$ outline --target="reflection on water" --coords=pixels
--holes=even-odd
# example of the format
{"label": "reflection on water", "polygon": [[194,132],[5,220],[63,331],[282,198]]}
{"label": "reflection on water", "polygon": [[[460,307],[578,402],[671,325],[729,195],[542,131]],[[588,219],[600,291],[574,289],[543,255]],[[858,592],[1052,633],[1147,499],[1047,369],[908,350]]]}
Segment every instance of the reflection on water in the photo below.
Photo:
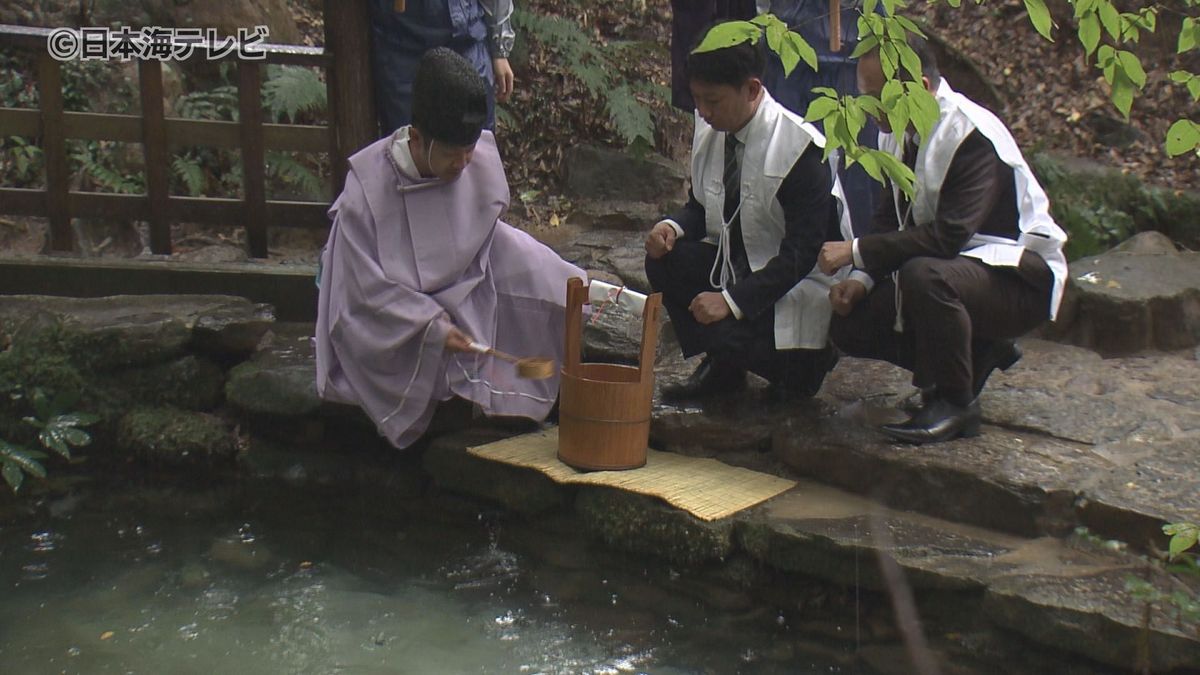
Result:
{"label": "reflection on water", "polygon": [[310,491],[263,492],[261,488],[91,487],[23,522],[0,522],[0,672],[17,673],[626,673],[841,672],[854,643],[832,641],[814,651],[819,641],[800,635],[785,612],[728,587],[707,586],[663,563],[612,554],[583,540],[569,523],[533,525],[479,514],[460,501],[397,503],[360,495],[318,495]]}

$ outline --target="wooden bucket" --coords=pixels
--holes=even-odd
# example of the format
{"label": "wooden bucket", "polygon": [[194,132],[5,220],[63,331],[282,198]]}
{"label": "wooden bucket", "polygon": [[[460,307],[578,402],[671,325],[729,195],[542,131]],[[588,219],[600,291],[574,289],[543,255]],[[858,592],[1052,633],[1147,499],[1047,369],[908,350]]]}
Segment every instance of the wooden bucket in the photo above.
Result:
{"label": "wooden bucket", "polygon": [[581,279],[569,279],[567,292],[565,353],[559,402],[559,439],[558,458],[569,466],[584,470],[625,470],[643,466],[647,458],[654,380],[653,368],[658,339],[661,293],[648,296],[644,309],[639,367],[597,363],[581,363],[582,327],[582,307],[589,295]]}

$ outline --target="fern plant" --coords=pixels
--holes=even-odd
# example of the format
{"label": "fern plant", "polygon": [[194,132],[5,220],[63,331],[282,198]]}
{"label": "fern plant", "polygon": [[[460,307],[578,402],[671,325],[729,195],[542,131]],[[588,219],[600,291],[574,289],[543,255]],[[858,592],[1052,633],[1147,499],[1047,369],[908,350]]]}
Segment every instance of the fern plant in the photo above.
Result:
{"label": "fern plant", "polygon": [[263,103],[273,119],[280,122],[286,120],[295,124],[303,119],[311,120],[327,108],[327,91],[326,86],[319,73],[311,68],[296,66],[286,66],[270,65],[267,70],[267,79],[263,86]]}
{"label": "fern plant", "polygon": [[609,120],[620,137],[635,151],[643,151],[653,146],[655,126],[650,108],[638,96],[656,95],[666,99],[665,89],[630,85],[621,74],[627,45],[602,46],[589,39],[588,34],[577,22],[565,18],[539,14],[518,9],[514,14],[514,24],[521,32],[559,56],[567,75],[580,82],[591,96],[602,103]]}

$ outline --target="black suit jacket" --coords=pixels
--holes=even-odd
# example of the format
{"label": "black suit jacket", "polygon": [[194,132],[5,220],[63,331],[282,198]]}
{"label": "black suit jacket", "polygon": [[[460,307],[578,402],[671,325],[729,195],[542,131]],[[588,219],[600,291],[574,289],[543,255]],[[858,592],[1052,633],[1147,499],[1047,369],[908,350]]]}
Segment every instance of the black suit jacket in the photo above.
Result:
{"label": "black suit jacket", "polygon": [[952,258],[958,256],[974,234],[979,233],[1016,239],[1020,236],[1014,170],[1002,161],[990,141],[976,129],[963,140],[952,159],[942,186],[933,222],[915,227],[910,214],[906,229],[900,231],[898,216],[910,210],[902,194],[898,206],[890,186],[885,186],[883,196],[878,202],[872,232],[858,239],[859,254],[869,274],[878,281],[915,257]]}
{"label": "black suit jacket", "polygon": [[[737,280],[727,291],[747,319],[753,319],[769,309],[812,270],[823,242],[842,239],[837,201],[831,194],[832,178],[830,167],[821,160],[823,150],[814,143],[797,159],[774,196],[784,211],[785,233],[778,253],[761,269]],[[684,229],[684,240],[701,240],[706,236],[705,208],[696,198],[693,191],[689,191],[689,201],[670,217]],[[740,254],[743,268],[748,269],[739,230],[730,251],[736,256]],[[743,219],[740,228],[756,227],[755,223]]]}

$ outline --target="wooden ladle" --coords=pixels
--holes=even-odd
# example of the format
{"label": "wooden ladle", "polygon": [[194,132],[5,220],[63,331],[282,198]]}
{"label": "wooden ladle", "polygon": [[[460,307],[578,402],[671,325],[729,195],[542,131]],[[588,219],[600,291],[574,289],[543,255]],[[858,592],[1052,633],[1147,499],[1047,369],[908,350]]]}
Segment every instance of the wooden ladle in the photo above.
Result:
{"label": "wooden ladle", "polygon": [[517,357],[484,345],[472,342],[469,346],[471,350],[481,354],[491,355],[501,359],[515,364],[518,377],[525,379],[546,379],[553,376],[555,362],[553,358],[537,357]]}

